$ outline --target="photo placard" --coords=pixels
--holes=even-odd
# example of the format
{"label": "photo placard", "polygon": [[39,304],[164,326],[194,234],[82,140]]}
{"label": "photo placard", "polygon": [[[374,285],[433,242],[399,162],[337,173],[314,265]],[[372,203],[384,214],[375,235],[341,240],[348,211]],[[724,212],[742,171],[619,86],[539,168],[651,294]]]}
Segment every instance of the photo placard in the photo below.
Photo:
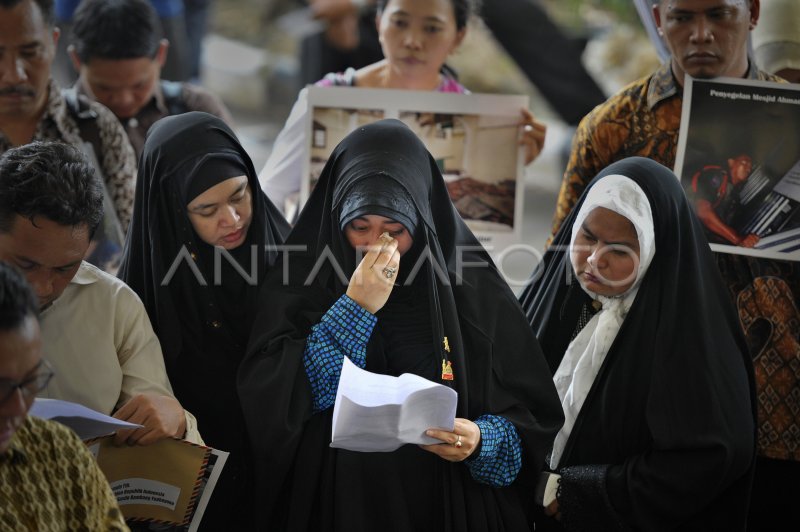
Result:
{"label": "photo placard", "polygon": [[706,231],[711,247],[715,251],[784,260],[800,261],[800,86],[751,80],[719,78],[712,80],[697,80],[686,76],[679,142],[676,155],[675,172]]}
{"label": "photo placard", "polygon": [[384,89],[369,89],[350,87],[312,87],[308,87],[307,152],[304,163],[300,200],[303,205],[308,198],[334,148],[351,132],[361,126],[386,118],[394,118],[402,121],[416,133],[431,153],[443,176],[455,207],[482,244],[493,255],[520,241],[523,216],[524,178],[524,149],[519,145],[521,109],[529,106],[529,97],[513,95],[460,94]]}

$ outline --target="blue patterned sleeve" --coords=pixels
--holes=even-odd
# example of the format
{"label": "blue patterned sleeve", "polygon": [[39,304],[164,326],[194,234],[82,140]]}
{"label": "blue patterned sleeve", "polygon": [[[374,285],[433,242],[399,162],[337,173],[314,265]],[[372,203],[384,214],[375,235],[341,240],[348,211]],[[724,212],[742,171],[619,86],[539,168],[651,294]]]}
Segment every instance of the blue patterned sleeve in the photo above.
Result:
{"label": "blue patterned sleeve", "polygon": [[305,370],[311,386],[313,399],[313,412],[315,413],[331,408],[334,404],[343,362],[343,357],[347,356],[354,364],[363,369],[366,364],[366,347],[375,325],[378,319],[346,295],[342,295],[331,307],[318,324],[313,326],[307,340],[303,358]]}
{"label": "blue patterned sleeve", "polygon": [[512,423],[501,416],[489,415],[484,415],[473,421],[478,425],[481,435],[481,447],[478,456],[469,458],[464,462],[475,480],[494,487],[504,487],[510,485],[516,478],[522,466],[522,460],[521,441],[516,429]]}

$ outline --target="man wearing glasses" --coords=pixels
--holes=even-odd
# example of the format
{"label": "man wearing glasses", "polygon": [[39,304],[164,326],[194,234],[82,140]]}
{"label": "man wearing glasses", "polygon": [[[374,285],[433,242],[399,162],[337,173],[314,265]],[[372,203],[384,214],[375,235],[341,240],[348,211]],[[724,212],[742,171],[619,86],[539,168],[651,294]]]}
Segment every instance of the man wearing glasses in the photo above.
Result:
{"label": "man wearing glasses", "polygon": [[83,261],[90,244],[92,233],[103,217],[102,185],[88,160],[74,147],[58,142],[35,142],[8,150],[0,158],[0,258],[23,272],[39,301],[42,338],[48,350],[48,359],[58,374],[42,395],[77,403],[120,419],[143,425],[141,429],[117,432],[117,444],[147,445],[168,437],[177,437],[200,443],[195,420],[174,397],[166,372],[160,344],[141,301],[131,289],[121,281]]}
{"label": "man wearing glasses", "polygon": [[42,345],[34,296],[21,276],[5,263],[0,262],[0,501],[0,527],[4,530],[127,530],[123,517],[105,477],[85,445],[67,428],[57,423],[26,416],[37,394],[45,387],[54,374],[42,357]]}

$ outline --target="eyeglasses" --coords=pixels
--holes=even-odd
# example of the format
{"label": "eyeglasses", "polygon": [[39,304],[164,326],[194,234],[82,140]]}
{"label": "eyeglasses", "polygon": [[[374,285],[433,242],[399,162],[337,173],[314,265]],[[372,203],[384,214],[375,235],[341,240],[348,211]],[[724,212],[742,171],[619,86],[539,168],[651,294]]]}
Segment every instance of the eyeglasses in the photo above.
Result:
{"label": "eyeglasses", "polygon": [[9,379],[0,378],[0,404],[3,404],[11,398],[18,389],[25,400],[29,399],[44,390],[54,375],[52,368],[43,358],[35,368],[36,374],[24,380],[19,382]]}

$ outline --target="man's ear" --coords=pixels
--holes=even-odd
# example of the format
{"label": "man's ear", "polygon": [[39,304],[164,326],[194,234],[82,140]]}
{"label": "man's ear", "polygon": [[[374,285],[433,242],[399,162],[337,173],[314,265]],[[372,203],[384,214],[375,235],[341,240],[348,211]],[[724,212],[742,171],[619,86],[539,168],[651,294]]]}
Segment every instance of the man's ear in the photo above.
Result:
{"label": "man's ear", "polygon": [[165,64],[168,52],[169,45],[169,41],[165,38],[160,40],[158,48],[154,59],[159,63],[159,68],[163,68]]}
{"label": "man's ear", "polygon": [[80,73],[80,71],[82,64],[78,56],[74,45],[70,44],[67,48],[67,52],[71,60],[73,67],[76,72]]}
{"label": "man's ear", "polygon": [[750,22],[749,29],[752,30],[755,28],[758,22],[760,14],[760,0],[751,0],[750,5]]}
{"label": "man's ear", "polygon": [[657,29],[659,35],[663,35],[663,31],[661,27],[661,15],[659,7],[659,2],[657,2],[652,4],[652,12]]}

